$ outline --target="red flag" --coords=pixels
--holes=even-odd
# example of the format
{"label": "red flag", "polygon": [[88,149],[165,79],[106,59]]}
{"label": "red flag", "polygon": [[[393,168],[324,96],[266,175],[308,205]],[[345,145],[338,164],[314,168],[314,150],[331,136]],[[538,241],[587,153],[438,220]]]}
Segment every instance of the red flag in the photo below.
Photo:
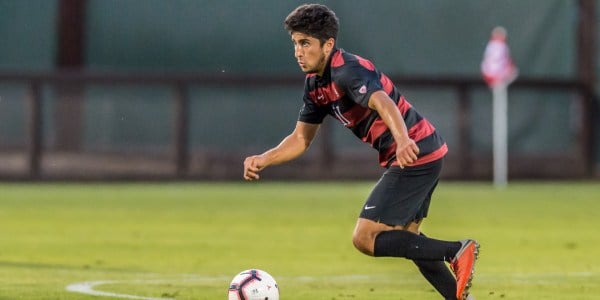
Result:
{"label": "red flag", "polygon": [[508,85],[518,76],[518,69],[514,64],[510,56],[510,52],[506,40],[506,30],[501,27],[496,27],[492,32],[491,37],[486,47],[483,60],[481,64],[481,71],[484,79],[490,88],[501,85]]}

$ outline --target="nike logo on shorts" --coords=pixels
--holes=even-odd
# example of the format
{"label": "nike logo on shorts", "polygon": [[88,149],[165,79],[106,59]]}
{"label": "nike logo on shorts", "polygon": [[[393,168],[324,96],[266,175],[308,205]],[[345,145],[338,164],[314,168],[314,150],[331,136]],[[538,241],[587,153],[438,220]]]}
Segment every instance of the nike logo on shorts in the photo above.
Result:
{"label": "nike logo on shorts", "polygon": [[374,208],[377,206],[371,206],[365,205],[364,210],[369,210]]}

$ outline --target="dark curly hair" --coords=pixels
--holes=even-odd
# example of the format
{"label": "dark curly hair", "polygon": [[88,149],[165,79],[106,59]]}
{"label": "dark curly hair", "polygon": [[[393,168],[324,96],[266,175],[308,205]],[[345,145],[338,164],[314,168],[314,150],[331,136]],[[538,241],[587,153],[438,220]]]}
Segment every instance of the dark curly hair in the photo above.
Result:
{"label": "dark curly hair", "polygon": [[330,38],[337,39],[337,35],[339,26],[339,21],[334,12],[325,5],[317,4],[303,4],[291,12],[286,18],[284,22],[284,27],[290,34],[293,32],[300,32],[318,39],[321,43],[321,45]]}

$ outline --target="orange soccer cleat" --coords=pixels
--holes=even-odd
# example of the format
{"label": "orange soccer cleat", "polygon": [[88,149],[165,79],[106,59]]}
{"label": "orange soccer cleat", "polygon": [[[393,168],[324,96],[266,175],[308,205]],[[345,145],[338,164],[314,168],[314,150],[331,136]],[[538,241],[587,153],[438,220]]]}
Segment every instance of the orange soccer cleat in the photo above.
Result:
{"label": "orange soccer cleat", "polygon": [[457,286],[457,293],[456,295],[458,300],[466,300],[469,295],[469,289],[471,286],[471,282],[473,278],[475,262],[479,253],[479,244],[474,240],[461,240],[462,246],[450,263],[450,267],[456,276]]}

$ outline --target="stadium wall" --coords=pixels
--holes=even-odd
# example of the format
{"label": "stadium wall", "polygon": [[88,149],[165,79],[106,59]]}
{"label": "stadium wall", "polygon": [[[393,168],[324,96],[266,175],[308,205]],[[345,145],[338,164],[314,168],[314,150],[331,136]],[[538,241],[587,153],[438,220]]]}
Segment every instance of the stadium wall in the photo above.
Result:
{"label": "stadium wall", "polygon": [[[206,172],[230,174],[225,168],[240,168],[242,156],[274,145],[293,128],[301,100],[303,79],[294,61],[289,37],[283,28],[282,21],[291,10],[304,1],[183,1],[146,0],[142,1],[86,0],[84,70],[91,72],[143,73],[193,73],[248,76],[298,76],[298,85],[224,87],[211,85],[196,85],[189,88],[189,149],[194,155],[194,168],[200,177]],[[576,47],[577,1],[548,0],[470,1],[380,1],[338,0],[321,2],[335,9],[341,21],[339,46],[370,59],[384,72],[392,76],[453,77],[478,77],[483,50],[493,27],[501,25],[507,29],[513,58],[519,67],[521,77],[572,79],[576,77]],[[156,85],[115,86],[103,84],[87,84],[83,91],[82,143],[80,153],[127,153],[134,156],[139,153],[155,156],[169,155],[173,136],[172,92],[170,86]],[[577,147],[583,112],[575,94],[567,91],[521,89],[510,91],[510,113],[509,142],[511,156],[573,157],[579,153]],[[52,71],[56,68],[57,8],[59,0],[7,0],[0,3],[0,48],[0,71]],[[27,84],[0,81],[0,153],[9,154],[0,168],[0,174],[18,173],[27,168],[19,151],[27,147]],[[453,89],[398,86],[413,104],[433,121],[445,137],[452,151],[461,133],[458,127],[456,93]],[[486,88],[470,91],[471,127],[467,133],[471,141],[471,150],[476,162],[488,163],[492,148],[491,95]],[[43,149],[58,149],[56,105],[59,99],[56,85],[42,86]],[[334,146],[342,157],[358,157],[375,162],[375,154],[340,126],[329,126]],[[161,163],[136,169],[140,174],[164,167]],[[600,154],[596,153],[596,174],[600,173]],[[215,163],[215,153],[230,163]],[[313,151],[307,154],[306,161],[320,154]],[[50,175],[68,171],[68,164]],[[487,176],[490,170],[484,168],[478,175]],[[282,171],[280,176],[289,176],[294,171]],[[60,166],[61,156],[53,161]],[[73,161],[68,155],[61,160]],[[73,174],[84,176],[85,171]]]}

